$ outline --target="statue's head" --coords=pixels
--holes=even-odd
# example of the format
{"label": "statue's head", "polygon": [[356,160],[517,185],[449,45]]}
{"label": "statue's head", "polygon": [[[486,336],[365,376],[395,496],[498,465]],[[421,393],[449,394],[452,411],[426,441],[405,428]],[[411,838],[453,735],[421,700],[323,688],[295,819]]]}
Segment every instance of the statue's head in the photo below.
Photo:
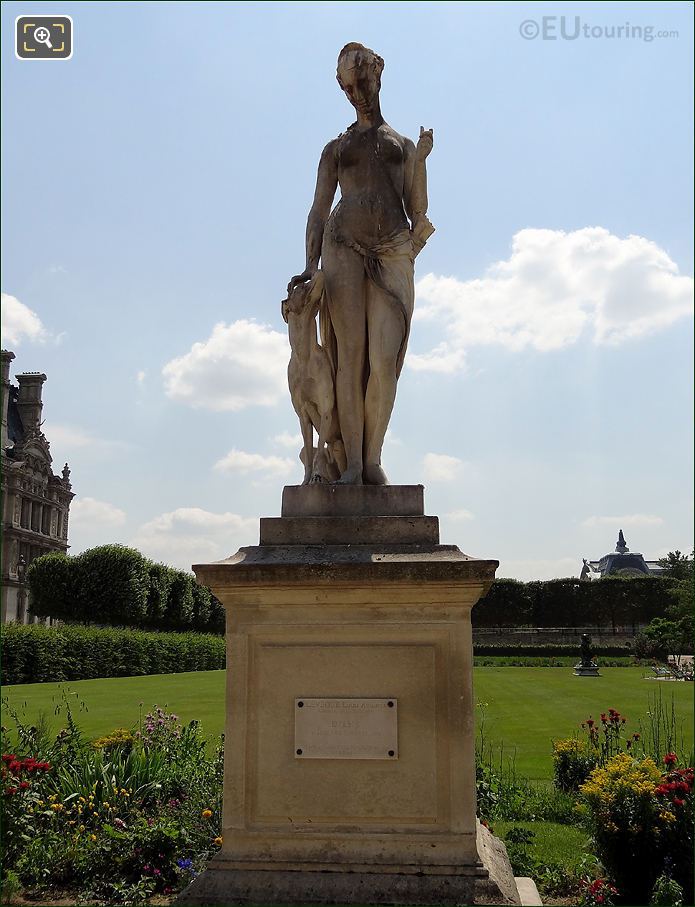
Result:
{"label": "statue's head", "polygon": [[359,43],[351,42],[342,49],[338,57],[337,68],[337,81],[352,105],[359,112],[366,112],[371,108],[379,93],[381,85],[381,76],[384,66],[384,60],[372,50]]}

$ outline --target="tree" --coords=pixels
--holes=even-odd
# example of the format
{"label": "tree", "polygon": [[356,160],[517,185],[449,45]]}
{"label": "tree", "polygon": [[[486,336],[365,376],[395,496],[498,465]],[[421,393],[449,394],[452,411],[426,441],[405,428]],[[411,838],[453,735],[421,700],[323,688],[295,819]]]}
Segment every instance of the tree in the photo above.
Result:
{"label": "tree", "polygon": [[31,613],[40,617],[52,617],[65,620],[79,620],[83,618],[75,615],[75,593],[71,563],[72,559],[62,552],[52,552],[34,559],[27,569],[26,580],[28,586]]}
{"label": "tree", "polygon": [[639,635],[635,641],[635,653],[642,657],[651,657],[666,661],[669,655],[675,656],[676,662],[680,663],[681,657],[688,649],[692,650],[692,641],[691,630],[683,620],[674,621],[656,617]]}
{"label": "tree", "polygon": [[695,568],[695,550],[689,557],[683,554],[678,550],[669,552],[667,556],[658,560],[658,564],[663,568],[663,576],[680,581],[690,579],[692,582]]}

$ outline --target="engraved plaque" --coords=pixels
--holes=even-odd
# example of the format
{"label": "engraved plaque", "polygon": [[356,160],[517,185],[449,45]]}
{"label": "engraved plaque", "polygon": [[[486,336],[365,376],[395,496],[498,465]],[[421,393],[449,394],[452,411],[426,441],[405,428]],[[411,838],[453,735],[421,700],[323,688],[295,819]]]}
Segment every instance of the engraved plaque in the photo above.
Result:
{"label": "engraved plaque", "polygon": [[374,759],[393,760],[398,759],[397,700],[393,698],[378,699],[298,698],[295,702],[295,759]]}

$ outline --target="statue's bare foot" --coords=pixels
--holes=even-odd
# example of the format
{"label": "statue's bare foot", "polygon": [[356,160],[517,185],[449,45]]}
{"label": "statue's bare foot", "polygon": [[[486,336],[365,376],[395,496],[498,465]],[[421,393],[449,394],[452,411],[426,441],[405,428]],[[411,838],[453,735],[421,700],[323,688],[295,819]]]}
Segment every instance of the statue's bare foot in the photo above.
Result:
{"label": "statue's bare foot", "polygon": [[324,478],[322,475],[318,473],[314,473],[311,478],[310,483],[311,484],[315,484],[324,483]]}
{"label": "statue's bare foot", "polygon": [[341,476],[335,484],[358,485],[363,485],[362,470],[360,466],[356,468],[348,468]]}
{"label": "statue's bare foot", "polygon": [[365,484],[372,485],[388,485],[389,483],[385,472],[379,464],[365,464],[363,471],[363,479]]}

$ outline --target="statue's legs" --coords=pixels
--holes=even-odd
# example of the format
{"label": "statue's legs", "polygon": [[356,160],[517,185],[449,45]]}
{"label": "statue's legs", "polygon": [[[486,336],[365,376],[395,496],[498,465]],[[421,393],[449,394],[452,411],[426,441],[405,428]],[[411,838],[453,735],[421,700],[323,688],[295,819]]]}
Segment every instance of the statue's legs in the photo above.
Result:
{"label": "statue's legs", "polygon": [[322,266],[326,281],[326,296],[337,343],[336,399],[341,432],[346,458],[346,467],[339,481],[344,484],[362,484],[364,416],[364,376],[367,340],[366,315],[366,280],[362,256],[345,245],[333,242],[326,234],[322,251]]}
{"label": "statue's legs", "polygon": [[369,484],[389,484],[381,465],[381,456],[384,439],[395,401],[397,381],[397,359],[403,339],[404,328],[403,319],[389,294],[370,281],[367,286],[367,311],[369,374],[365,402],[364,445],[364,481]]}

